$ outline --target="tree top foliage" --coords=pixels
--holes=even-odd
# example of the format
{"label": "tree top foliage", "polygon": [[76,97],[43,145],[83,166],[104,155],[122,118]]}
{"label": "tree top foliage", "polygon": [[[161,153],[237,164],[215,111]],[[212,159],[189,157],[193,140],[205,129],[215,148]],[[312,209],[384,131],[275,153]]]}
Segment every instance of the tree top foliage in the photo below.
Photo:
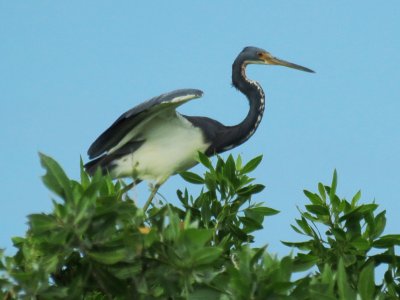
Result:
{"label": "tree top foliage", "polygon": [[[253,247],[254,232],[263,228],[263,220],[279,211],[254,201],[253,196],[265,188],[248,175],[260,164],[261,156],[243,164],[241,157],[217,158],[214,164],[205,155],[200,155],[200,161],[207,170],[202,176],[188,171],[180,174],[186,181],[203,187],[199,195],[191,195],[187,189],[176,191],[181,207],[165,203],[155,206],[144,212],[126,192],[124,183],[96,173],[91,179],[84,171],[81,162],[81,176],[79,181],[70,179],[56,161],[41,153],[41,162],[46,171],[42,182],[56,195],[52,212],[28,215],[28,229],[24,237],[14,237],[13,242],[18,251],[13,257],[0,252],[0,299],[225,299],[400,299],[399,273],[400,258],[395,251],[400,242],[400,234],[383,235],[386,223],[385,211],[379,211],[377,203],[360,203],[360,191],[349,201],[337,196],[337,175],[335,170],[331,185],[318,184],[317,192],[303,191],[310,203],[299,209],[299,216],[291,227],[305,239],[300,242],[283,241],[296,253],[279,258],[268,252],[266,247]],[[381,279],[376,270],[379,265],[386,269]]]}

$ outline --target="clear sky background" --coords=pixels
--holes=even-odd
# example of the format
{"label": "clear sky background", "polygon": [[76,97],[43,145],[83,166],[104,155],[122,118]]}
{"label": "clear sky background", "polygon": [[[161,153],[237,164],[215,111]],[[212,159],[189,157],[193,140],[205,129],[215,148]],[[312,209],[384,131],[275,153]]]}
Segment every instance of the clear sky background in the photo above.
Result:
{"label": "clear sky background", "polygon": [[[243,47],[251,45],[264,48],[278,57],[314,69],[316,75],[279,67],[250,66],[247,75],[263,85],[267,97],[266,113],[258,130],[249,141],[230,152],[248,160],[259,154],[265,155],[262,164],[253,174],[267,188],[255,198],[282,212],[266,220],[264,229],[257,234],[257,244],[270,244],[270,250],[281,255],[288,254],[290,249],[280,244],[279,240],[298,240],[302,238],[289,228],[298,214],[296,207],[306,204],[302,189],[316,190],[318,181],[330,183],[334,168],[338,169],[339,179],[338,193],[348,199],[361,188],[363,201],[375,201],[387,211],[388,223],[386,233],[400,233],[400,200],[398,194],[400,179],[400,58],[400,1],[249,1],[0,1],[0,182],[1,194],[0,225],[0,246],[13,253],[10,237],[24,234],[26,227],[26,214],[51,211],[51,193],[43,186],[40,177],[44,172],[40,165],[37,153],[41,151],[55,158],[71,178],[79,178],[79,156],[87,161],[86,151],[95,138],[123,112],[148,98],[179,88],[199,88],[205,92],[203,98],[184,105],[179,111],[191,115],[205,115],[231,125],[239,122],[247,113],[248,105],[243,95],[231,87],[231,64]],[[175,189],[190,186],[176,175],[162,187],[161,193],[176,204]],[[148,196],[144,185],[136,193],[141,205]],[[203,173],[203,167],[196,167],[194,171]]]}

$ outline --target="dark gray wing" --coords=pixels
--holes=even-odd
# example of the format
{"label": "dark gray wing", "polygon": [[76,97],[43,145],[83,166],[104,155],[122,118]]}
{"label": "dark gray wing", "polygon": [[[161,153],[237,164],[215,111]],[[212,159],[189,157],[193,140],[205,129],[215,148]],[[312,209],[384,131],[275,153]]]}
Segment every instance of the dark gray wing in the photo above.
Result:
{"label": "dark gray wing", "polygon": [[89,158],[93,158],[102,154],[118,144],[133,128],[146,119],[154,117],[159,113],[165,110],[174,110],[175,108],[192,99],[201,97],[204,93],[202,91],[195,89],[182,89],[160,95],[140,104],[123,114],[104,132],[100,135],[90,147],[88,151]]}

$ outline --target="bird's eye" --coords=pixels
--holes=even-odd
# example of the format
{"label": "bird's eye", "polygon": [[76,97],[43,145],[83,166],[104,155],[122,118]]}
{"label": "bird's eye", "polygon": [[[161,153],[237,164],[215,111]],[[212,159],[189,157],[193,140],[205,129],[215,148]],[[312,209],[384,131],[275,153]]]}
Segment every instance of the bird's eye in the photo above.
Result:
{"label": "bird's eye", "polygon": [[261,52],[257,52],[258,57],[261,57],[259,58],[263,57],[263,53]]}

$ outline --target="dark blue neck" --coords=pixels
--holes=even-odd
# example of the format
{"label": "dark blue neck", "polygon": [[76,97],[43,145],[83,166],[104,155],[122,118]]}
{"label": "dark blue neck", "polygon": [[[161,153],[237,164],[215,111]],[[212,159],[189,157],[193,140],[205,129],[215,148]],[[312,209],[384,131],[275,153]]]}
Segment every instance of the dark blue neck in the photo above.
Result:
{"label": "dark blue neck", "polygon": [[249,111],[245,119],[239,124],[232,126],[226,126],[222,133],[220,142],[216,141],[217,143],[216,147],[214,148],[217,153],[223,152],[239,145],[245,142],[253,135],[261,121],[263,115],[265,104],[265,95],[260,85],[256,81],[248,80],[245,73],[245,69],[247,65],[246,61],[239,56],[232,65],[232,80],[233,86],[243,93],[248,99],[250,107]]}

